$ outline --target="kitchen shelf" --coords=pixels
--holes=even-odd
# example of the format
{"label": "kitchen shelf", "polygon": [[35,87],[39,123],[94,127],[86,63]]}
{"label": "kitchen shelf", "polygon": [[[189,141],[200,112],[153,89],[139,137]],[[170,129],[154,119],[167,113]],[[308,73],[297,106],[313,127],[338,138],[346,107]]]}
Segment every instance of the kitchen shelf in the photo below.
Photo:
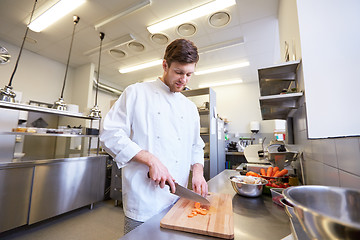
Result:
{"label": "kitchen shelf", "polygon": [[288,117],[292,117],[298,107],[298,103],[299,99],[303,96],[303,92],[286,93],[280,94],[284,89],[297,88],[297,70],[301,61],[297,59],[297,61],[286,62],[269,67],[265,68],[258,69],[259,80],[260,90],[260,95],[259,99],[262,117],[263,120],[282,119],[287,119]]}
{"label": "kitchen shelf", "polygon": [[296,82],[296,74],[298,67],[300,63],[300,59],[296,61],[287,62],[267,67],[258,69],[259,82],[260,86],[260,92],[261,96],[273,95],[280,94],[283,89],[288,89],[292,83]]}
{"label": "kitchen shelf", "polygon": [[197,96],[210,94],[211,91],[210,88],[198,88],[200,89],[188,90],[182,91],[182,94],[186,96],[187,97]]}
{"label": "kitchen shelf", "polygon": [[91,135],[75,134],[71,134],[53,133],[38,133],[20,132],[0,132],[0,135],[22,135],[39,136],[50,136],[67,137],[98,137],[98,135]]}
{"label": "kitchen shelf", "polygon": [[209,110],[199,110],[199,115],[207,115],[211,112]]}
{"label": "kitchen shelf", "polygon": [[95,118],[87,116],[82,113],[78,113],[66,111],[60,111],[60,110],[43,107],[30,105],[15,103],[0,101],[0,108],[3,108],[15,110],[29,111],[41,113],[54,114],[62,116],[73,117],[78,118],[96,120],[100,120],[97,118]]}
{"label": "kitchen shelf", "polygon": [[285,119],[292,116],[294,112],[298,107],[298,99],[303,96],[303,95],[302,91],[298,93],[293,93],[277,95],[268,96],[264,96],[259,98],[263,120],[280,119]]}

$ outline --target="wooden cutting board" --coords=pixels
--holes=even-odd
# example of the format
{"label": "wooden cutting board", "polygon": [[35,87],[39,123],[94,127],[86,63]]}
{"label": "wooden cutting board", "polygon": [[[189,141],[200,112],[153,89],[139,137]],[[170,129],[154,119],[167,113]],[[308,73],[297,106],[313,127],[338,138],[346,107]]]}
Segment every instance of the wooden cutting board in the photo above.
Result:
{"label": "wooden cutting board", "polygon": [[233,212],[232,205],[232,196],[228,194],[209,193],[208,199],[211,203],[206,215],[201,215],[199,214],[191,218],[188,217],[194,207],[194,202],[181,197],[160,222],[160,227],[176,230],[200,234],[222,238],[229,239],[234,238]]}

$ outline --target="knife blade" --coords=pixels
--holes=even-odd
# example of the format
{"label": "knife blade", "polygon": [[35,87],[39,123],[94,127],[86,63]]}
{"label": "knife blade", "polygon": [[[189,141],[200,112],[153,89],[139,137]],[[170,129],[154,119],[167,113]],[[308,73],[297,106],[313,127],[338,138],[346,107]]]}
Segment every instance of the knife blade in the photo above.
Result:
{"label": "knife blade", "polygon": [[174,194],[180,197],[182,197],[196,202],[200,202],[201,204],[210,205],[210,204],[209,200],[199,194],[196,193],[191,190],[184,187],[175,182],[175,185],[176,189]]}
{"label": "knife blade", "polygon": [[[176,182],[173,183],[175,183],[175,187],[176,189],[174,194],[180,197],[182,197],[196,202],[200,202],[201,204],[210,205],[210,204],[209,200],[199,194],[196,193],[180,185]],[[170,186],[168,182],[164,183],[169,186],[169,189],[172,194]],[[147,175],[149,179],[150,177],[150,175],[148,171]]]}

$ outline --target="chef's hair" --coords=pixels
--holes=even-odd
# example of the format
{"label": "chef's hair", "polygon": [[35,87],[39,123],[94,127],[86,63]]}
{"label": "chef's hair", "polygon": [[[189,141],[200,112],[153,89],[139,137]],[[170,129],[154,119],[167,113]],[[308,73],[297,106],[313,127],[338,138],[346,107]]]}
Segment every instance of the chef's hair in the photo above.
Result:
{"label": "chef's hair", "polygon": [[192,41],[184,39],[176,39],[167,46],[164,56],[164,60],[166,60],[169,68],[172,62],[187,63],[197,63],[199,59],[197,48]]}

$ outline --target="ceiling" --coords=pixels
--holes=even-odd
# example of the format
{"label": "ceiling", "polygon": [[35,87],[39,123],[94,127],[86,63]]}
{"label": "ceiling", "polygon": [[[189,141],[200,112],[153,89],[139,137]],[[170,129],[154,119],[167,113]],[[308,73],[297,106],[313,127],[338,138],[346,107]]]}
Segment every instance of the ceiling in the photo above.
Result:
{"label": "ceiling", "polygon": [[[130,45],[126,44],[115,48],[125,53],[124,57],[110,55],[110,49],[104,48],[101,56],[100,79],[124,88],[132,83],[162,75],[162,66],[156,66],[146,69],[124,74],[119,73],[118,68],[128,67],[162,58],[166,47],[172,40],[183,37],[191,40],[199,47],[200,60],[197,66],[197,70],[228,65],[246,61],[250,61],[250,66],[238,69],[203,75],[193,76],[189,85],[192,88],[197,88],[200,83],[225,81],[241,78],[245,83],[257,81],[257,68],[270,65],[279,60],[277,21],[278,0],[237,0],[235,5],[221,11],[230,16],[230,21],[223,26],[217,27],[209,24],[210,15],[188,22],[196,27],[196,32],[190,36],[180,35],[178,26],[162,31],[163,35],[167,36],[169,41],[163,44],[157,43],[152,40],[152,36],[146,27],[157,22],[210,1],[211,0],[180,0],[176,1],[162,0],[151,0],[151,4],[129,14],[120,17],[102,26],[96,30],[94,26],[106,19],[128,9],[142,0],[87,0],[87,2],[46,29],[39,33],[29,30],[24,48],[40,55],[66,64],[68,57],[73,28],[72,15],[79,15],[80,21],[76,26],[70,61],[70,66],[74,68],[92,62],[97,68],[99,55],[97,49],[100,43],[99,32],[105,32],[103,47],[123,36],[130,34],[134,39]],[[26,0],[1,0],[0,17],[0,39],[20,47],[23,39],[34,1]],[[215,46],[220,47],[227,43],[239,43],[242,38],[243,43],[209,52],[204,51],[210,47]],[[213,15],[214,23],[226,22],[226,18]],[[44,0],[38,0],[36,9],[40,9],[48,1]],[[188,34],[192,29],[188,27],[183,28],[182,34]],[[86,53],[94,49],[93,54]],[[132,44],[135,48],[130,48]]]}

